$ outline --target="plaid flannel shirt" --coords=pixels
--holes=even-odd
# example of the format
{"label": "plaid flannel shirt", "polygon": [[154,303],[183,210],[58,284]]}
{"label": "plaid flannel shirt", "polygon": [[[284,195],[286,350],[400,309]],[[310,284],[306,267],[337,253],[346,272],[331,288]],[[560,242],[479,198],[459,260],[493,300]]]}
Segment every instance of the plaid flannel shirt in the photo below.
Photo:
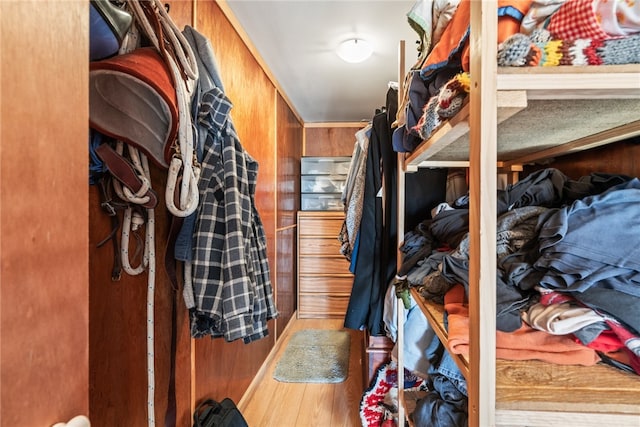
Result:
{"label": "plaid flannel shirt", "polygon": [[215,88],[203,95],[198,121],[200,125],[209,131],[206,139],[199,186],[201,199],[194,239],[194,251],[192,279],[196,307],[191,312],[191,334],[195,337],[209,335],[231,341],[242,338],[247,343],[268,335],[267,320],[277,316],[273,298],[264,229],[254,203],[254,194],[256,189],[258,164],[242,147],[229,116],[232,104],[219,88]]}

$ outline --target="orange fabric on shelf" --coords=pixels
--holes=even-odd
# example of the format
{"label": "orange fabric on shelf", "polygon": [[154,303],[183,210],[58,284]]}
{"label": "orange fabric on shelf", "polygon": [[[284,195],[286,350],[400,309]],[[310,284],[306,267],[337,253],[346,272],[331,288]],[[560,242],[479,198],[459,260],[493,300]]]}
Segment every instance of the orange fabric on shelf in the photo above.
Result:
{"label": "orange fabric on shelf", "polygon": [[[434,72],[445,66],[454,57],[456,53],[460,52],[461,66],[464,71],[469,72],[469,53],[468,34],[470,23],[470,0],[462,0],[444,31],[440,39],[433,48],[423,64],[421,76],[426,80]],[[510,16],[504,15],[498,17],[498,44],[519,31],[521,21]],[[519,11],[524,18],[533,0],[498,0],[498,8],[510,7]]]}
{"label": "orange fabric on shelf", "polygon": [[[429,69],[438,70],[447,64],[452,56],[466,44],[466,36],[470,20],[470,0],[462,0],[459,4],[452,18],[445,29],[440,39],[432,49],[423,65],[422,70]],[[428,76],[422,74],[423,79]]]}
{"label": "orange fabric on shelf", "polygon": [[[498,17],[498,26],[497,30],[498,36],[498,43],[501,43],[508,38],[513,35],[520,32],[521,20],[505,14]],[[522,15],[523,18],[529,10],[532,0],[502,0],[498,2],[498,7],[511,7],[518,10]]]}
{"label": "orange fabric on shelf", "polygon": [[[577,365],[592,366],[601,360],[595,351],[587,347],[577,343],[568,335],[552,335],[542,331],[535,330],[523,322],[523,326],[516,331],[509,333],[496,331],[496,357],[501,359],[514,360],[537,360],[564,365]],[[464,302],[465,294],[463,285],[454,285],[445,295],[445,309],[448,314],[448,348],[452,353],[469,355],[469,324],[468,305]]]}

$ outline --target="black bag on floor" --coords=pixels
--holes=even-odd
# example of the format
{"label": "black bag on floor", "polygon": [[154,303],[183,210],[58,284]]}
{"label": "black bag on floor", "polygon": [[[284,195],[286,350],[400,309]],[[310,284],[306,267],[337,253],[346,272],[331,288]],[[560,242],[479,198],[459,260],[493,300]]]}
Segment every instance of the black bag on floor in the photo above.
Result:
{"label": "black bag on floor", "polygon": [[204,401],[197,406],[194,413],[194,423],[193,427],[248,427],[248,424],[233,401],[229,398],[225,398],[220,402],[210,399]]}

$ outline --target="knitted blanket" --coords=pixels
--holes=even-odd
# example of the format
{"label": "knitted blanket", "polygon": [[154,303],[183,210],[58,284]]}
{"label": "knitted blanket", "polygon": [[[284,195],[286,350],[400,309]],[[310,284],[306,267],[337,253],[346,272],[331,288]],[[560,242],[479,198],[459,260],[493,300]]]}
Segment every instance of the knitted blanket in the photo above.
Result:
{"label": "knitted blanket", "polygon": [[[583,38],[571,40],[554,39],[547,29],[534,29],[529,36],[520,32],[509,37],[498,46],[497,62],[499,67],[550,66],[578,66],[628,64],[640,64],[640,33],[627,36],[603,38]],[[418,134],[422,140],[428,139],[440,126],[443,122],[457,114],[466,102],[470,84],[470,74],[462,71],[442,86],[437,95],[430,98],[424,106],[422,114],[417,124],[409,130]]]}
{"label": "knitted blanket", "polygon": [[498,66],[547,66],[570,65],[578,66],[593,65],[606,65],[640,63],[640,34],[614,38],[601,39],[597,38],[589,39],[561,40],[552,38],[549,30],[537,29],[529,35],[518,33],[510,37],[498,46]]}

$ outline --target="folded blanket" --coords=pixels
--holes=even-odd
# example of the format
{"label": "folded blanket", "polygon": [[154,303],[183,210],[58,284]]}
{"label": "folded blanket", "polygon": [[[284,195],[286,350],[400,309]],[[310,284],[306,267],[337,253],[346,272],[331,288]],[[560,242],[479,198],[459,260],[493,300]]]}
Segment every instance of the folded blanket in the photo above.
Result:
{"label": "folded blanket", "polygon": [[[523,324],[522,328],[510,333],[496,331],[496,355],[498,359],[517,360],[537,360],[564,365],[576,365],[593,366],[601,360],[594,350],[577,343],[568,335],[553,335],[532,329],[529,325]],[[467,305],[464,301],[464,288],[460,285],[454,285],[445,296],[445,309],[448,314],[448,323],[449,327],[448,336],[448,349],[455,354],[469,354],[469,318]]]}

